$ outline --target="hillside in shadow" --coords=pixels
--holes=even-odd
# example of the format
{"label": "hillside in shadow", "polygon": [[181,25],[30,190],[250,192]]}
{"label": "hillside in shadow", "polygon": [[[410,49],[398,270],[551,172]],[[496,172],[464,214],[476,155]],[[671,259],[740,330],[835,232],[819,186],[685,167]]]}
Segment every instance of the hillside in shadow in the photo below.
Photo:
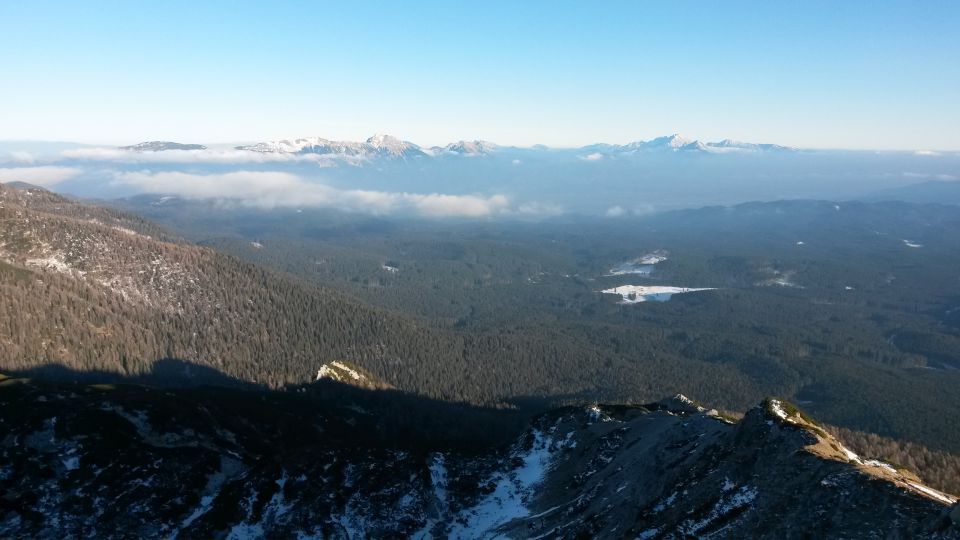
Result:
{"label": "hillside in shadow", "polygon": [[[180,359],[155,360],[151,373],[130,377],[108,372],[74,370],[59,364],[49,364],[26,370],[6,371],[0,378],[0,399],[7,406],[31,406],[40,395],[45,407],[55,406],[63,395],[77,396],[83,405],[99,407],[108,402],[121,405],[125,402],[146,403],[164,412],[157,417],[189,422],[198,417],[209,417],[219,423],[238,423],[248,426],[270,426],[263,430],[264,444],[309,445],[312,436],[322,433],[323,445],[335,440],[345,444],[422,451],[452,450],[475,452],[511,442],[527,425],[530,419],[548,405],[540,399],[526,399],[498,408],[447,402],[393,389],[367,389],[324,378],[312,384],[294,385],[278,390],[240,380],[211,368]],[[13,400],[12,393],[29,393]]]}

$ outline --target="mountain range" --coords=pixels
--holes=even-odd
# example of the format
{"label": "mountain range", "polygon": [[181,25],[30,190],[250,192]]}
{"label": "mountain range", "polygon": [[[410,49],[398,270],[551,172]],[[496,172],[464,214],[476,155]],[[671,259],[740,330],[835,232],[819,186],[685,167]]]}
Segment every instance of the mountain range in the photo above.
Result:
{"label": "mountain range", "polygon": [[[492,154],[499,151],[510,152],[541,152],[551,150],[541,145],[528,148],[505,147],[483,140],[463,140],[442,146],[423,147],[390,135],[376,134],[363,141],[340,141],[317,137],[275,140],[237,146],[236,150],[264,153],[287,154],[311,154],[340,157],[348,159],[371,159],[375,158],[406,159],[447,156],[476,156]],[[596,153],[613,156],[621,156],[660,152],[711,153],[730,153],[785,152],[795,150],[789,147],[773,144],[756,144],[725,139],[718,142],[703,142],[675,134],[644,141],[637,141],[622,145],[610,144],[594,144],[578,148],[562,150],[591,154]],[[196,144],[183,144],[160,141],[150,141],[120,148],[132,151],[197,150],[206,148]]]}
{"label": "mountain range", "polygon": [[186,151],[195,150],[204,150],[208,147],[198,144],[184,144],[167,141],[148,141],[129,146],[123,146],[119,149],[138,152],[152,152],[172,150],[182,150]]}
{"label": "mountain range", "polygon": [[704,142],[687,138],[679,134],[658,137],[648,141],[637,141],[622,145],[598,144],[582,147],[581,150],[613,155],[635,154],[649,152],[673,152],[716,153],[739,152],[784,152],[796,150],[790,147],[773,144],[755,144],[727,139],[717,142]]}

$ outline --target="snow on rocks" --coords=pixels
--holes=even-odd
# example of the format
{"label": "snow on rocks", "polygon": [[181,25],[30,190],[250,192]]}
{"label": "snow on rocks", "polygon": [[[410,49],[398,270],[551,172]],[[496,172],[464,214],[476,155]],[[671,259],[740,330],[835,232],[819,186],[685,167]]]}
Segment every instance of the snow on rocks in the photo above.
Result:
{"label": "snow on rocks", "polygon": [[281,477],[275,481],[278,488],[260,512],[260,519],[253,523],[245,521],[234,525],[227,535],[227,540],[244,540],[250,538],[261,538],[266,537],[264,523],[273,523],[282,522],[285,515],[293,508],[293,504],[285,500],[284,487],[288,480],[286,472],[282,471]]}
{"label": "snow on rocks", "polygon": [[366,377],[354,369],[339,361],[332,361],[322,366],[317,372],[315,382],[325,378],[337,381],[345,381],[352,380],[358,382],[366,380]]}
{"label": "snow on rocks", "polygon": [[461,511],[449,533],[448,538],[490,538],[497,537],[497,529],[515,519],[530,516],[529,504],[534,494],[534,488],[541,482],[553,460],[555,447],[553,438],[537,429],[533,433],[533,443],[528,450],[514,452],[513,458],[521,464],[513,469],[498,473],[493,478],[495,489],[472,506]]}
{"label": "snow on rocks", "polygon": [[76,470],[80,467],[80,463],[79,457],[75,456],[71,456],[61,461],[66,471],[71,471]]}
{"label": "snow on rocks", "polygon": [[[833,441],[842,458],[861,469],[868,471],[872,470],[873,474],[894,482],[912,491],[946,504],[955,504],[958,500],[957,498],[912,481],[890,464],[876,459],[864,459],[856,453],[848,448],[839,441]],[[785,422],[793,424],[801,423],[802,419],[798,422],[795,416],[789,415],[785,410],[781,401],[776,399],[769,399],[768,404],[768,411]],[[822,482],[824,486],[833,484],[825,478]]]}
{"label": "snow on rocks", "polygon": [[784,410],[780,401],[772,398],[769,402],[770,407],[770,411],[775,415],[783,420],[788,421],[788,415]]}
{"label": "snow on rocks", "polygon": [[953,496],[913,481],[904,476],[903,474],[890,464],[877,460],[866,460],[862,459],[841,444],[841,449],[847,454],[851,461],[863,466],[877,468],[893,477],[897,484],[903,486],[909,490],[948,505],[956,504],[960,499]]}
{"label": "snow on rocks", "polygon": [[431,484],[433,488],[434,495],[441,507],[445,508],[447,504],[447,495],[448,473],[446,466],[445,456],[441,453],[438,453],[431,462],[429,467],[431,480]]}
{"label": "snow on rocks", "polygon": [[841,444],[839,446],[841,451],[849,461],[857,463],[862,463],[862,462],[858,454],[857,454]]}
{"label": "snow on rocks", "polygon": [[940,502],[950,505],[956,504],[960,499],[920,484],[910,481],[906,482],[910,489],[923,494]]}
{"label": "snow on rocks", "polygon": [[598,404],[594,404],[586,408],[588,419],[590,423],[603,422],[607,422],[612,421],[611,417],[605,413]]}
{"label": "snow on rocks", "polygon": [[751,505],[758,495],[757,489],[750,486],[744,486],[731,495],[726,495],[721,498],[706,517],[700,520],[696,521],[689,520],[680,524],[678,529],[682,536],[690,535],[695,536],[702,530],[714,522],[735,511],[747,506]]}

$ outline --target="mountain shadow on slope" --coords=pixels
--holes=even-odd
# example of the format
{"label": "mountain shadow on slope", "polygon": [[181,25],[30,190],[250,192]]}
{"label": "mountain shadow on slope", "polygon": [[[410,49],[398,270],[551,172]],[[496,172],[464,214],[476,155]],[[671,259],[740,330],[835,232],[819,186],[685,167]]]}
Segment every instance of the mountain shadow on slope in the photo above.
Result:
{"label": "mountain shadow on slope", "polygon": [[126,375],[109,371],[76,369],[60,363],[51,363],[20,370],[5,370],[6,374],[15,377],[47,380],[53,382],[99,384],[127,384],[151,386],[159,388],[191,388],[207,386],[222,386],[235,389],[254,390],[265,390],[266,386],[231,376],[212,367],[177,358],[162,358],[153,361],[145,373]]}
{"label": "mountain shadow on slope", "polygon": [[480,452],[514,440],[533,416],[545,408],[546,403],[534,399],[520,400],[518,404],[495,408],[443,401],[394,389],[371,389],[326,379],[303,385],[290,385],[283,389],[271,389],[233,377],[206,366],[179,359],[162,359],[154,362],[152,373],[125,377],[115,373],[81,371],[57,364],[49,364],[25,370],[7,371],[0,376],[0,385],[27,385],[48,391],[57,390],[82,393],[108,391],[110,400],[165,403],[164,407],[171,407],[163,417],[170,423],[189,425],[193,420],[181,407],[187,408],[201,405],[217,423],[252,416],[267,422],[272,417],[287,419],[289,426],[281,422],[265,444],[287,446],[285,439],[299,437],[305,426],[323,425],[324,438],[332,436],[345,443],[417,451],[455,450],[461,452]]}

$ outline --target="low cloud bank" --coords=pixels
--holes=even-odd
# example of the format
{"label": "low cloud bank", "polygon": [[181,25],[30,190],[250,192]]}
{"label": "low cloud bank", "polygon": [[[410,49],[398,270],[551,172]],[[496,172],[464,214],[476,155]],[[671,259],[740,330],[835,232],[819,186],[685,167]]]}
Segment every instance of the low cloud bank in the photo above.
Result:
{"label": "low cloud bank", "polygon": [[934,174],[910,172],[905,172],[901,175],[906,178],[917,180],[927,180],[950,181],[955,181],[960,180],[959,176],[948,174]]}
{"label": "low cloud bank", "polygon": [[608,217],[621,217],[626,215],[627,211],[623,207],[619,206],[613,206],[608,209],[605,214]]}
{"label": "low cloud bank", "polygon": [[644,216],[655,212],[656,210],[655,206],[651,204],[642,204],[636,204],[630,208],[624,208],[623,206],[617,205],[610,207],[605,211],[604,215],[609,218],[633,217]]}
{"label": "low cloud bank", "polygon": [[61,152],[63,158],[87,161],[103,161],[119,163],[157,163],[180,164],[191,163],[224,164],[295,162],[312,162],[322,166],[334,166],[345,163],[359,164],[364,158],[329,154],[303,154],[260,152],[246,150],[226,149],[145,151],[122,150],[118,148],[97,147],[72,149]]}
{"label": "low cloud bank", "polygon": [[284,172],[239,171],[220,174],[192,174],[181,171],[143,171],[114,173],[113,184],[132,187],[144,192],[171,194],[190,199],[235,199],[246,205],[266,208],[285,207],[328,207],[379,214],[408,213],[429,217],[468,217],[475,218],[514,214],[507,197],[499,194],[490,196],[476,195],[420,194],[412,193],[338,189],[324,184],[306,181],[296,175]]}
{"label": "low cloud bank", "polygon": [[34,167],[16,167],[0,168],[0,183],[13,182],[24,182],[36,185],[42,187],[50,187],[81,174],[82,170],[78,168],[57,166],[36,166]]}
{"label": "low cloud bank", "polygon": [[38,161],[38,157],[34,154],[28,151],[20,150],[13,150],[15,151],[10,151],[0,154],[0,162],[4,162],[24,164],[32,164]]}

